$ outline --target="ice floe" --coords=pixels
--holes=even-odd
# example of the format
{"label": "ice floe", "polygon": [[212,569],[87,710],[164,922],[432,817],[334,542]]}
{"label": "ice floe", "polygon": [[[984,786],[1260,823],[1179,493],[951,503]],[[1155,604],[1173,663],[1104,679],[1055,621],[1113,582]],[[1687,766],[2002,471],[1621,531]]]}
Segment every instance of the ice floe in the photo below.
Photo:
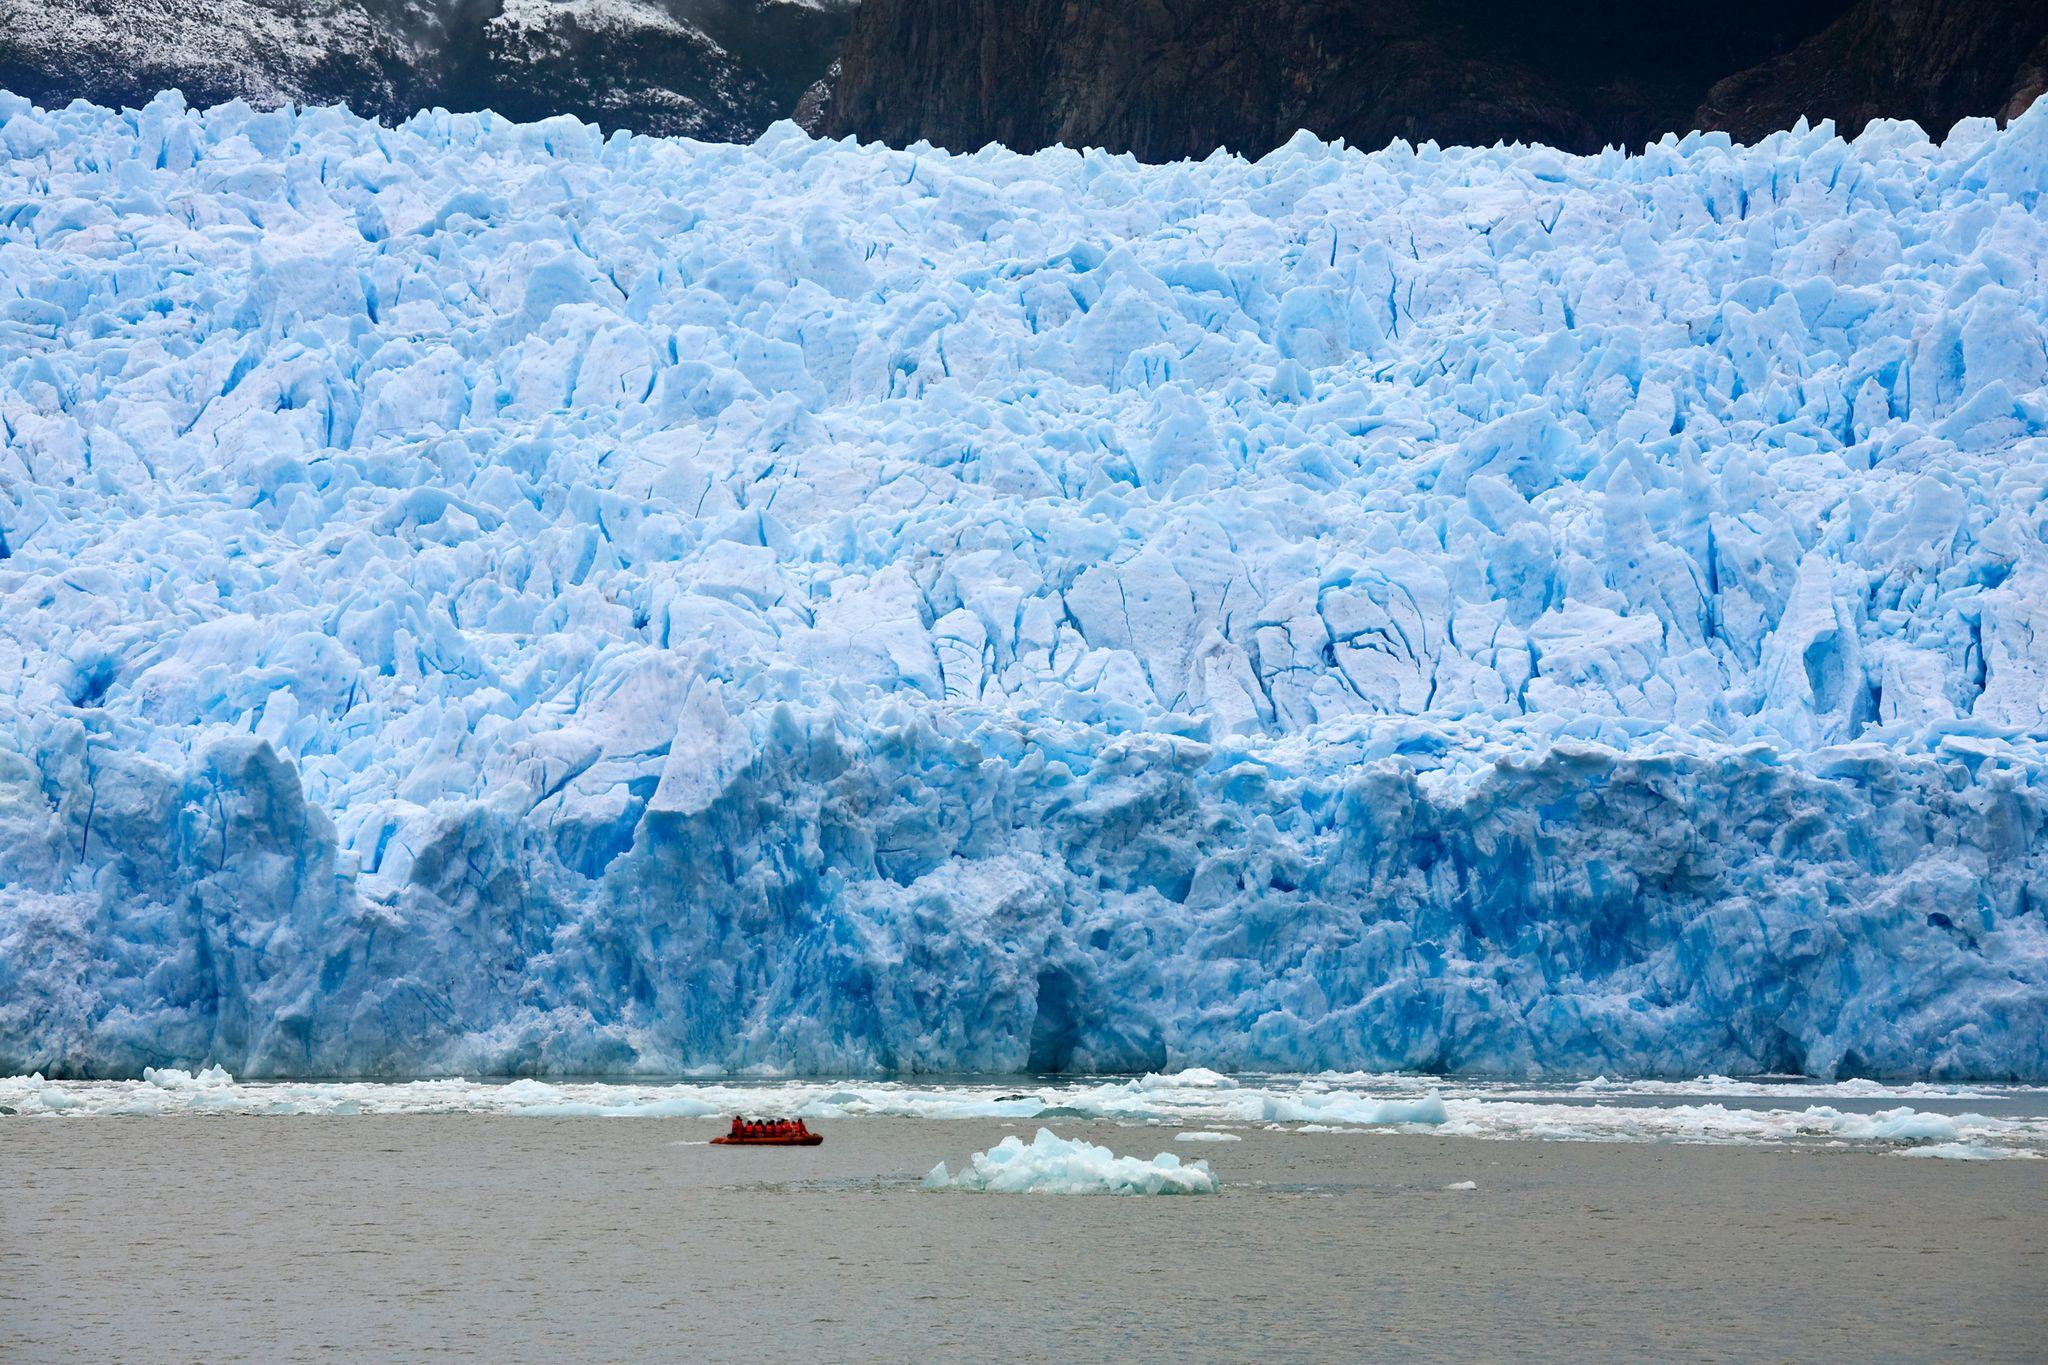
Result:
{"label": "ice floe", "polygon": [[66,1082],[30,1077],[0,1078],[0,1106],[18,1116],[65,1115],[478,1113],[524,1116],[682,1118],[770,1112],[827,1122],[868,1118],[1097,1122],[1179,1129],[1175,1141],[1228,1141],[1267,1127],[1303,1134],[1382,1133],[1488,1139],[1815,1145],[1886,1149],[1964,1143],[2011,1151],[2048,1151],[2048,1096],[2030,1088],[1980,1087],[1971,1098],[1884,1103],[1900,1095],[1861,1096],[1862,1109],[1804,1102],[1795,1094],[1776,1104],[1727,1100],[1710,1080],[1699,1095],[1670,1094],[1628,1102],[1586,1098],[1567,1086],[1546,1094],[1444,1078],[1379,1077],[1370,1088],[1334,1086],[1324,1078],[1244,1076],[1222,1086],[1206,1079],[1180,1090],[1153,1076],[1129,1081],[955,1083],[709,1080],[669,1083],[431,1080],[412,1082],[240,1082],[215,1067],[198,1074],[165,1069],[140,1082]]}

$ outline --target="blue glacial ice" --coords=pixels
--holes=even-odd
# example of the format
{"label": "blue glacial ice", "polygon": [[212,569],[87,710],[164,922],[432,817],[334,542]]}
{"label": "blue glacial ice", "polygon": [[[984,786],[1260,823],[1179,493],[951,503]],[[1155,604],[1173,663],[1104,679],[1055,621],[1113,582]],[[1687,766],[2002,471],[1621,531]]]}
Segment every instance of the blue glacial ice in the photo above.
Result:
{"label": "blue glacial ice", "polygon": [[99,1077],[221,1064],[238,1076],[1395,1068],[1538,1075],[2048,1078],[2048,108],[1931,143],[1911,125],[1795,130],[1746,149],[1710,135],[1582,159],[1538,148],[1355,151],[1302,137],[1264,158],[1153,166],[1092,152],[949,154],[812,141],[785,125],[745,148],[434,112],[389,129],[336,110],[37,109],[0,95],[0,1070]]}

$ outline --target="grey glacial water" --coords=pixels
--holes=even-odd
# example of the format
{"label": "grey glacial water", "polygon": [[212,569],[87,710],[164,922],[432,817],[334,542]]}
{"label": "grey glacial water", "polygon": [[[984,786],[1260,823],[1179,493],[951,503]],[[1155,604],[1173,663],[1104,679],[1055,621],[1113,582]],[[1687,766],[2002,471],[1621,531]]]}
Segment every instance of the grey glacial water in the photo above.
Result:
{"label": "grey glacial water", "polygon": [[1429,1359],[2042,1360],[2048,1260],[2048,1161],[1958,1163],[1816,1148],[1472,1140],[1385,1134],[1245,1131],[1237,1144],[1174,1144],[1172,1128],[1060,1121],[1054,1128],[1137,1156],[1169,1149],[1214,1163],[1226,1192],[1208,1199],[1012,1196],[925,1192],[917,1177],[1032,1125],[867,1118],[830,1123],[821,1149],[735,1150],[705,1146],[716,1120],[543,1119],[464,1114],[391,1118],[0,1119],[0,1360],[260,1360],[330,1358],[840,1360],[1347,1359],[1392,1353]]}

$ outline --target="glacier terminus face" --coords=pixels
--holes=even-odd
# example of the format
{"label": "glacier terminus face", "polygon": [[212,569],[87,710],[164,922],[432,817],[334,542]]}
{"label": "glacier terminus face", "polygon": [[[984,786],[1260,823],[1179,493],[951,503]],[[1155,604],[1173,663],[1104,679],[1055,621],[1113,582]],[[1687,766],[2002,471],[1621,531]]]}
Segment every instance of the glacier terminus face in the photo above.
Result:
{"label": "glacier terminus face", "polygon": [[1998,1080],[2048,1075],[2048,107],[1931,142],[1909,124],[1794,130],[1745,149],[1709,134],[1581,159],[1539,148],[1350,150],[1302,136],[1269,156],[1152,166],[1094,152],[950,154],[816,141],[783,124],[747,148],[433,112],[389,128],[336,109],[39,108],[0,94],[0,1071],[100,1078],[219,1064],[238,1076],[1413,1069],[1523,1076],[1756,1074]]}

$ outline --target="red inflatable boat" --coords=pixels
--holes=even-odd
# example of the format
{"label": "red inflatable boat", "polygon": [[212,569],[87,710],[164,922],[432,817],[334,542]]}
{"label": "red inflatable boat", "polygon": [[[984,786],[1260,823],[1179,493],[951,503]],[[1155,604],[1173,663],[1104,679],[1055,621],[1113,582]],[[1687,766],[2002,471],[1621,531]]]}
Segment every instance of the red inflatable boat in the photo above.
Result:
{"label": "red inflatable boat", "polygon": [[822,1144],[822,1136],[808,1130],[802,1120],[752,1120],[735,1118],[728,1133],[710,1140],[713,1145],[814,1146]]}

